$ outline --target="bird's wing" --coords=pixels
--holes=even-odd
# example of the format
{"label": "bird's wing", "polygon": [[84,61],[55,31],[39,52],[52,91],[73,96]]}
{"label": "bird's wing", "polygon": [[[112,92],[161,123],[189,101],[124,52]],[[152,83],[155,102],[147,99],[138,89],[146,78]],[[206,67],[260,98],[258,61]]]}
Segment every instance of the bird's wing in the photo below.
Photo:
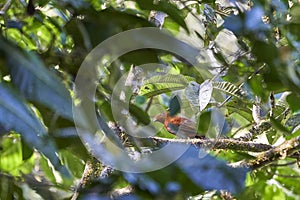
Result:
{"label": "bird's wing", "polygon": [[190,138],[194,138],[197,134],[196,127],[196,123],[190,120],[186,120],[184,119],[179,127],[179,129],[177,135],[180,137]]}
{"label": "bird's wing", "polygon": [[196,127],[196,123],[188,119],[184,118],[173,118],[175,119],[171,119],[167,124],[165,124],[168,131],[176,135],[181,138],[194,138],[197,134]]}

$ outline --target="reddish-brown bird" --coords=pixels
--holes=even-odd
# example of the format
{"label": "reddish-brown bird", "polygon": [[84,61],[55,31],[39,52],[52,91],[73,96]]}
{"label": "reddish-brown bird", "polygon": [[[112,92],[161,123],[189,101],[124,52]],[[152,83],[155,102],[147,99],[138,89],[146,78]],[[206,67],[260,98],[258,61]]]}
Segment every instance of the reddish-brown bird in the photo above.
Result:
{"label": "reddish-brown bird", "polygon": [[157,121],[163,123],[166,130],[172,134],[176,135],[181,138],[200,138],[200,136],[197,136],[196,125],[196,123],[187,118],[176,116],[169,116],[169,114],[167,111],[166,113],[162,113],[157,115],[154,117],[154,121]]}

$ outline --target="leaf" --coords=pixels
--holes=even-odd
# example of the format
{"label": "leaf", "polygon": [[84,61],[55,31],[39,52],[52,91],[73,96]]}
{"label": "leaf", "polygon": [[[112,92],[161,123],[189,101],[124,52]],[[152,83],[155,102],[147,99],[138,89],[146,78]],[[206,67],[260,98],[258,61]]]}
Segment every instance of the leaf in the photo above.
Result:
{"label": "leaf", "polygon": [[9,87],[7,83],[0,82],[0,122],[1,126],[3,126],[5,130],[9,131],[13,130],[21,134],[22,138],[29,145],[35,148],[46,156],[51,162],[58,171],[65,175],[69,175],[67,169],[61,164],[59,159],[56,153],[57,149],[54,143],[47,134],[47,131],[38,118],[26,104],[26,102],[12,89],[14,88]]}
{"label": "leaf", "polygon": [[138,121],[146,125],[150,123],[150,118],[148,114],[143,110],[139,107],[133,104],[129,104],[129,110],[130,114],[134,115]]}
{"label": "leaf", "polygon": [[66,165],[74,177],[81,178],[84,170],[84,165],[81,159],[73,154],[71,151],[67,151],[65,150],[61,152],[61,157],[64,164],[65,165]]}
{"label": "leaf", "polygon": [[267,101],[267,100],[269,97],[267,93],[266,92],[266,88],[264,82],[264,78],[259,74],[258,74],[252,78],[253,79],[248,80],[248,82],[251,88],[253,93],[261,98],[263,102]]}
{"label": "leaf", "polygon": [[[284,168],[277,168],[278,172],[277,173],[282,175],[284,176],[276,176],[276,178],[275,180],[279,182],[279,184],[283,186],[284,188],[282,189],[285,189],[291,192],[291,194],[295,195],[295,197],[300,195],[300,186],[298,182],[294,180],[296,179],[295,178],[299,177],[299,172],[297,169],[297,167],[294,168],[290,167],[286,167]],[[286,176],[290,177],[288,178],[284,177]]]}
{"label": "leaf", "polygon": [[18,182],[14,179],[9,176],[5,176],[5,173],[4,176],[0,176],[0,199],[3,200],[1,199],[9,200],[16,199],[17,196],[19,200],[25,200],[23,192],[24,192],[22,187],[19,183],[21,182]]}
{"label": "leaf", "polygon": [[226,104],[226,108],[228,109],[228,114],[233,115],[231,114],[235,114],[239,115],[234,117],[234,118],[238,118],[241,117],[247,120],[247,123],[251,122],[253,120],[252,113],[251,109],[249,109],[249,105],[248,105],[241,101],[239,101],[233,100],[235,101],[231,101]]}
{"label": "leaf", "polygon": [[292,93],[290,94],[286,97],[286,99],[287,101],[291,109],[291,110],[295,112],[300,110],[300,104],[299,106],[300,96],[298,94]]}
{"label": "leaf", "polygon": [[181,11],[174,5],[168,1],[164,0],[153,2],[155,1],[149,0],[136,0],[137,4],[139,5],[141,9],[148,10],[152,10],[161,11],[167,14],[168,14],[169,17],[182,27],[189,33],[189,31],[186,24],[184,20],[184,16],[182,15],[182,11]]}
{"label": "leaf", "polygon": [[244,97],[246,92],[244,90],[229,82],[225,82],[226,81],[222,82],[213,82],[213,88],[216,89],[217,89],[229,94],[230,95],[240,98],[243,98]]}
{"label": "leaf", "polygon": [[212,115],[211,111],[207,111],[209,112],[203,112],[199,117],[199,121],[197,129],[198,134],[199,133],[201,133],[201,135],[205,135],[205,133],[207,133],[209,129],[209,125],[211,121],[211,117]]}
{"label": "leaf", "polygon": [[213,89],[212,85],[212,81],[210,80],[206,80],[200,85],[199,94],[199,101],[200,111],[204,110],[206,106],[207,106],[210,101],[212,94]]}
{"label": "leaf", "polygon": [[24,141],[25,140],[21,140],[22,150],[22,160],[26,160],[30,158],[33,154],[33,149],[28,146]]}
{"label": "leaf", "polygon": [[58,198],[55,198],[55,194],[59,193],[56,189],[56,193],[54,193],[51,187],[52,184],[38,176],[38,174],[29,174],[23,176],[24,182],[28,185],[26,189],[26,193],[32,193],[28,195],[29,197],[33,199],[41,199],[54,200]]}
{"label": "leaf", "polygon": [[160,75],[154,76],[144,81],[139,93],[139,95],[147,97],[147,98],[171,91],[183,89],[188,85],[188,81],[190,81],[194,79],[192,78],[187,76],[170,74],[166,74],[164,75]]}
{"label": "leaf", "polygon": [[[245,97],[245,91],[240,88],[229,82],[212,82],[212,86],[208,81],[202,83],[201,86],[196,82],[195,81],[191,81],[185,90],[185,94],[191,105],[195,107],[199,107],[200,105],[200,97],[199,99],[200,88],[203,87],[202,89],[204,93],[202,93],[202,103],[204,107],[202,110],[206,107],[209,102],[211,97],[212,88],[217,89],[224,92],[236,97],[241,98]],[[207,88],[207,94],[205,94],[204,90],[206,90]]]}
{"label": "leaf", "polygon": [[200,84],[196,83],[198,82],[192,81],[191,81],[185,89],[185,95],[188,100],[193,107],[199,108],[199,94]]}
{"label": "leaf", "polygon": [[73,118],[72,111],[72,101],[69,92],[57,77],[45,67],[43,63],[37,56],[32,53],[24,53],[15,47],[1,40],[0,37],[0,43],[2,44],[0,47],[6,54],[7,64],[9,68],[11,75],[12,82],[15,84],[25,97],[32,101],[38,102],[50,108],[62,116],[70,120],[74,119]]}
{"label": "leaf", "polygon": [[270,122],[272,126],[273,127],[277,129],[278,131],[282,132],[282,134],[287,136],[291,134],[290,133],[288,129],[279,122],[279,121],[272,117],[270,117]]}
{"label": "leaf", "polygon": [[27,174],[31,172],[33,168],[34,164],[34,159],[32,159],[25,161],[22,158],[22,152],[21,139],[20,135],[14,133],[6,136],[2,138],[0,145],[0,146],[4,149],[0,151],[0,171],[4,171],[7,172],[12,175],[16,176],[20,176],[23,174]]}
{"label": "leaf", "polygon": [[172,116],[173,116],[180,112],[181,108],[181,104],[179,96],[176,95],[172,97],[169,102],[169,115]]}

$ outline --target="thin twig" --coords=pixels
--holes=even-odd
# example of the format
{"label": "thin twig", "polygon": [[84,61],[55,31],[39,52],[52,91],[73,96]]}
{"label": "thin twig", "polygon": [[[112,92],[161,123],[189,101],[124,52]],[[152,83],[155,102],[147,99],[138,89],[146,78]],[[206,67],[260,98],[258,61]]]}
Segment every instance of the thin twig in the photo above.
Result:
{"label": "thin twig", "polygon": [[292,165],[297,163],[297,161],[293,161],[289,162],[280,164],[273,163],[269,166],[279,167]]}
{"label": "thin twig", "polygon": [[274,173],[274,175],[287,178],[295,178],[299,179],[300,177],[299,175],[288,175],[276,173]]}
{"label": "thin twig", "polygon": [[7,0],[4,5],[0,11],[0,15],[4,15],[7,11],[11,5],[11,0]]}
{"label": "thin twig", "polygon": [[147,113],[150,108],[153,100],[153,97],[150,97],[150,98],[145,109],[145,113],[146,111]]}

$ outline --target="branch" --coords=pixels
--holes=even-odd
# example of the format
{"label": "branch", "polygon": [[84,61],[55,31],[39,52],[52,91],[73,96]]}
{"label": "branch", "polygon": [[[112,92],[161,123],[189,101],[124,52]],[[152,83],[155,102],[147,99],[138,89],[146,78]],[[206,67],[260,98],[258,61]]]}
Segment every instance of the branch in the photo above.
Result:
{"label": "branch", "polygon": [[215,150],[220,149],[233,150],[240,151],[261,152],[271,149],[272,147],[271,145],[259,143],[249,142],[232,139],[218,138],[220,139],[174,139],[155,137],[150,137],[150,139],[155,140],[153,141],[160,144],[169,143],[175,143],[188,144],[195,145],[200,148],[211,149]]}
{"label": "branch", "polygon": [[248,161],[246,165],[248,167],[252,168],[253,170],[256,169],[260,168],[272,163],[272,162],[277,160],[284,159],[287,157],[293,156],[293,154],[297,153],[300,149],[300,137],[298,137],[290,140],[286,141],[280,145],[269,150],[258,155],[256,159]]}
{"label": "branch", "polygon": [[91,184],[91,182],[99,177],[101,173],[101,164],[96,158],[92,157],[90,159],[86,161],[86,163],[84,171],[81,179],[77,187],[75,192],[72,197],[71,200],[75,200],[78,199],[80,193],[87,185]]}
{"label": "branch", "polygon": [[4,5],[0,11],[0,15],[4,15],[11,5],[11,0],[7,0]]}
{"label": "branch", "polygon": [[249,161],[245,160],[240,161],[236,163],[231,163],[230,166],[238,168],[239,167],[248,167],[254,170],[268,165],[277,160],[285,159],[287,157],[294,157],[299,158],[300,144],[300,136],[287,141],[278,146],[272,147],[271,145],[259,143],[249,142],[232,139],[222,139],[224,138],[218,139],[174,139],[155,137],[151,137],[150,139],[159,144],[170,143],[175,143],[188,144],[195,145],[200,148],[211,149],[213,150],[222,149],[239,151],[258,152],[262,152],[254,159]]}

